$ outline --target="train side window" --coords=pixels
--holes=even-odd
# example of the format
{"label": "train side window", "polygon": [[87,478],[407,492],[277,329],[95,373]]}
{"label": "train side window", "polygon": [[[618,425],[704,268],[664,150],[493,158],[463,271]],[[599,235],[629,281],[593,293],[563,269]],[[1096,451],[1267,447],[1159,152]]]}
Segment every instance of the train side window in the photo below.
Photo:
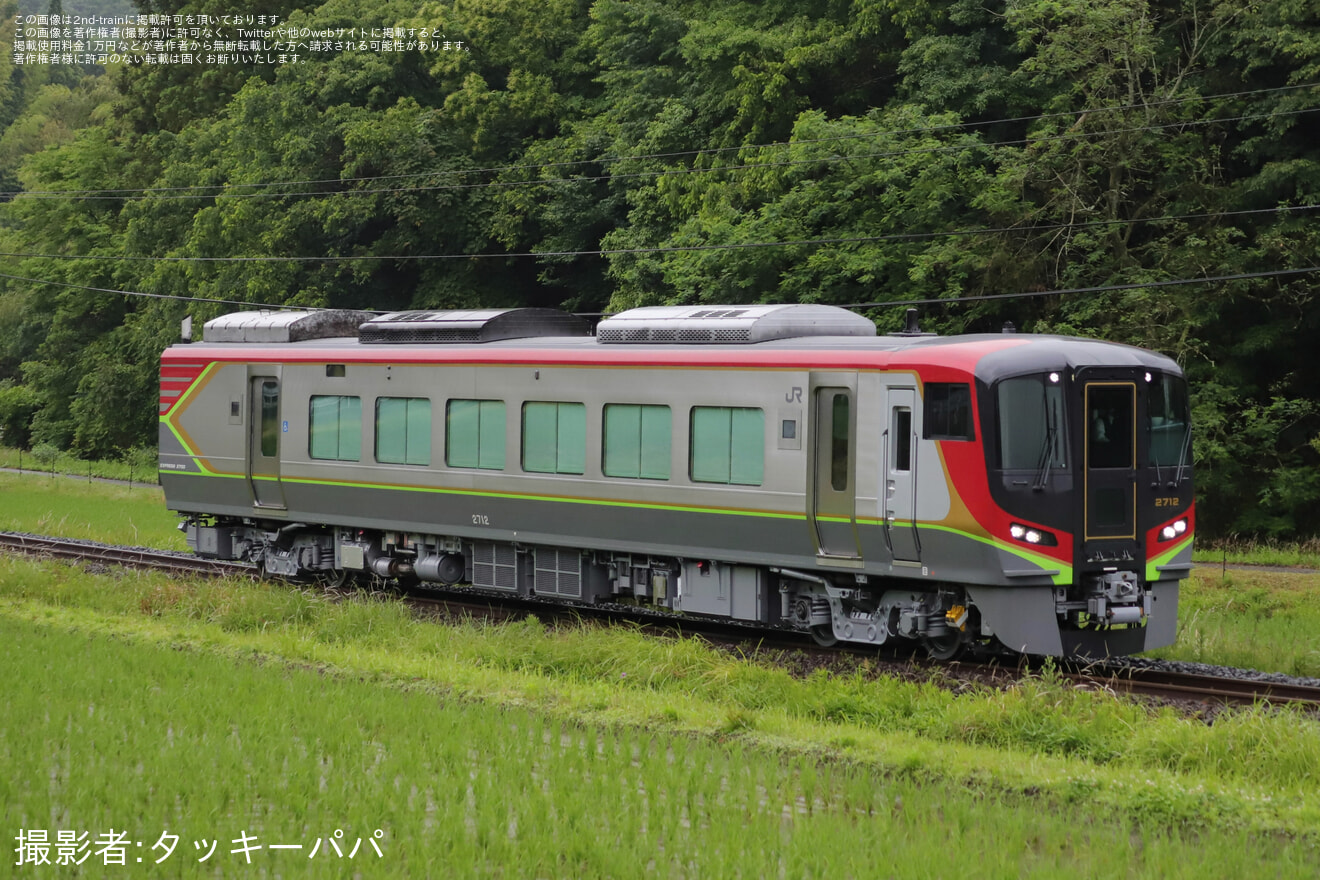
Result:
{"label": "train side window", "polygon": [[310,398],[309,425],[309,454],[312,459],[351,461],[360,461],[361,448],[361,401],[359,397],[315,395]]}
{"label": "train side window", "polygon": [[446,409],[446,464],[451,467],[503,470],[505,465],[505,405],[504,401],[450,399]]}
{"label": "train side window", "polygon": [[432,427],[431,429],[431,400],[418,398],[382,398],[376,400],[375,450],[376,460],[381,463],[420,465],[430,465]]}
{"label": "train side window", "polygon": [[763,410],[758,408],[694,407],[691,411],[690,440],[690,476],[693,481],[745,485],[762,485],[764,468],[765,421]]}
{"label": "train side window", "polygon": [[971,413],[971,395],[969,383],[935,383],[925,384],[923,434],[924,439],[955,440],[975,440],[975,435]]}
{"label": "train side window", "polygon": [[835,491],[840,492],[847,490],[848,484],[849,421],[849,396],[843,392],[833,395],[832,405],[831,486]]}
{"label": "train side window", "polygon": [[278,452],[279,424],[279,384],[275,381],[264,381],[261,387],[261,415],[260,448],[263,457],[275,457]]}
{"label": "train side window", "polygon": [[911,446],[912,436],[911,419],[912,413],[910,409],[903,407],[893,409],[894,454],[893,470],[897,472],[906,472],[911,470]]}
{"label": "train side window", "polygon": [[586,438],[585,407],[582,403],[560,402],[528,402],[523,405],[522,444],[522,466],[524,471],[543,473],[583,474],[585,470],[585,454]]}
{"label": "train side window", "polygon": [[607,476],[640,479],[668,480],[670,475],[672,421],[670,407],[656,405],[608,404],[604,408],[602,458],[602,472]]}

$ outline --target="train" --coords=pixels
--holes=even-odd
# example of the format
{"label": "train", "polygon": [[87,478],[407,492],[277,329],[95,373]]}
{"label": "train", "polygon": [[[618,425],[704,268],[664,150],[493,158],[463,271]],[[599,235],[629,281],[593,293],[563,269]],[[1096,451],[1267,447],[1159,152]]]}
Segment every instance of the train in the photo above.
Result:
{"label": "train", "polygon": [[616,603],[808,633],[822,644],[914,644],[940,660],[975,651],[1092,659],[1126,655],[1170,644],[1175,639],[1180,581],[1190,573],[1195,516],[1188,389],[1178,364],[1159,353],[1106,341],[1012,332],[941,336],[921,331],[912,312],[905,331],[881,336],[866,316],[828,305],[783,304],[639,307],[592,322],[558,310],[530,308],[373,313],[348,310],[236,312],[205,323],[202,340],[173,344],[162,354],[159,410],[160,482],[192,550],[203,557],[254,562],[270,575],[335,583],[380,577],[588,605]]}

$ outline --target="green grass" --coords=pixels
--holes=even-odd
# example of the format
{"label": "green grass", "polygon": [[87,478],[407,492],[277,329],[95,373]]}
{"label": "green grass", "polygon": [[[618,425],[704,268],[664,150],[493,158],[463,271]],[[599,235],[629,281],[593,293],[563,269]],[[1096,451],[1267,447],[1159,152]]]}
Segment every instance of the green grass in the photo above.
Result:
{"label": "green grass", "polygon": [[51,536],[94,540],[112,543],[180,550],[187,550],[183,535],[177,529],[178,518],[165,509],[162,491],[157,486],[91,483],[39,474],[0,473],[0,530],[29,532]]}
{"label": "green grass", "polygon": [[30,451],[0,446],[0,468],[21,469],[25,472],[66,474],[83,478],[87,477],[138,482],[154,485],[158,483],[158,472],[154,449],[136,449],[126,452],[124,460],[82,460],[71,453],[58,451],[51,447],[41,447],[39,456]]}
{"label": "green grass", "polygon": [[1226,713],[1209,726],[1106,694],[1076,691],[1047,675],[1019,688],[958,696],[935,686],[870,675],[793,677],[783,670],[738,660],[693,640],[656,639],[622,627],[550,629],[533,620],[503,625],[476,623],[449,625],[414,618],[401,604],[365,598],[341,603],[289,587],[209,582],[193,586],[159,576],[127,572],[90,576],[63,564],[0,559],[0,616],[45,622],[54,627],[109,633],[150,645],[172,645],[239,657],[261,657],[390,684],[435,689],[454,699],[496,707],[526,709],[558,722],[732,741],[766,756],[829,757],[883,776],[969,789],[987,797],[1010,797],[1033,791],[1053,809],[1076,806],[1160,825],[1313,833],[1320,825],[1320,723],[1299,713],[1260,711]]}
{"label": "green grass", "polygon": [[1315,537],[1304,540],[1287,542],[1234,537],[1217,541],[1199,541],[1194,551],[1194,560],[1198,563],[1208,566],[1224,563],[1234,564],[1320,568],[1320,538]]}
{"label": "green grass", "polygon": [[[1296,876],[1314,874],[1317,851],[1311,842],[1233,832],[1188,836],[1147,822],[1094,814],[1084,804],[1043,812],[1034,798],[922,782],[915,774],[885,773],[863,763],[770,755],[746,745],[626,726],[601,728],[514,707],[465,702],[433,684],[389,689],[345,675],[119,640],[34,620],[0,618],[0,638],[7,647],[6,713],[0,717],[0,748],[8,791],[0,809],[8,835],[24,829],[88,831],[92,840],[112,828],[129,834],[129,865],[114,871],[129,876],[253,876],[670,877],[1121,877]],[[255,850],[250,867],[231,842],[246,832],[259,844],[301,844],[302,850]],[[93,855],[83,869],[60,868],[71,876],[101,876],[105,860]],[[362,840],[354,859],[336,857],[328,842],[339,830],[343,853]],[[157,867],[165,849],[151,849],[164,833],[178,837],[174,852]],[[193,842],[219,840],[215,854],[204,864]]]}
{"label": "green grass", "polygon": [[1320,678],[1320,575],[1256,571],[1230,571],[1224,576],[1216,568],[1202,568],[1184,581],[1180,596],[1178,636],[1175,645],[1151,653],[1155,657],[1237,666]]}

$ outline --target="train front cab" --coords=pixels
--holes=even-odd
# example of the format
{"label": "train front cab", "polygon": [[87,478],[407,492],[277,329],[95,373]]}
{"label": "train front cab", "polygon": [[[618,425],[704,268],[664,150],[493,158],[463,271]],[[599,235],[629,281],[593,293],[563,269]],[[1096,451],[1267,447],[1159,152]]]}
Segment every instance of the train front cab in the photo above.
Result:
{"label": "train front cab", "polygon": [[1053,591],[1042,590],[1045,572],[1005,569],[1005,576],[1022,584],[997,590],[974,590],[974,600],[1000,624],[996,635],[1010,648],[1035,653],[1096,658],[1134,653],[1170,644],[1175,640],[1179,583],[1190,572],[1194,515],[1187,385],[1179,374],[1146,366],[1089,366],[1002,378],[984,390],[989,417],[987,450],[992,497],[1010,519],[1008,542],[1072,561],[1053,572]]}

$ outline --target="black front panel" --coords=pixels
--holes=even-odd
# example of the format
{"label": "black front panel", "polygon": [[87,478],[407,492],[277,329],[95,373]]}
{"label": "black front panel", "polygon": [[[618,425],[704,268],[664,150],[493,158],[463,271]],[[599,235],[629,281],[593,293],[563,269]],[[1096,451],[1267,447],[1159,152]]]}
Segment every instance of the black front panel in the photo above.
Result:
{"label": "black front panel", "polygon": [[1083,405],[1081,411],[1085,426],[1083,456],[1085,496],[1085,511],[1083,536],[1086,541],[1136,538],[1135,486],[1136,474],[1136,416],[1137,384],[1131,381],[1092,381],[1082,383]]}

